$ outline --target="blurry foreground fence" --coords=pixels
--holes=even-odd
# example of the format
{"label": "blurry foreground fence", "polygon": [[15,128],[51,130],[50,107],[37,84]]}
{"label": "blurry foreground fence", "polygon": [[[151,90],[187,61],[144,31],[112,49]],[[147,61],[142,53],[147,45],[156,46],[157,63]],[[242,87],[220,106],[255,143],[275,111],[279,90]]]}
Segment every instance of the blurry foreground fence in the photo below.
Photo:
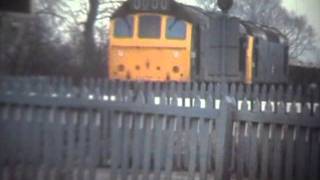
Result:
{"label": "blurry foreground fence", "polygon": [[[0,99],[0,179],[16,179],[20,180],[43,179],[61,180],[78,179],[144,179],[213,179],[217,180],[242,179],[280,180],[303,179],[320,180],[320,126],[319,87],[305,89],[299,86],[265,85],[246,86],[239,84],[183,83],[136,83],[109,81],[84,81],[81,86],[73,84],[70,80],[24,79],[13,78],[1,80]],[[102,168],[104,176],[100,175]]]}

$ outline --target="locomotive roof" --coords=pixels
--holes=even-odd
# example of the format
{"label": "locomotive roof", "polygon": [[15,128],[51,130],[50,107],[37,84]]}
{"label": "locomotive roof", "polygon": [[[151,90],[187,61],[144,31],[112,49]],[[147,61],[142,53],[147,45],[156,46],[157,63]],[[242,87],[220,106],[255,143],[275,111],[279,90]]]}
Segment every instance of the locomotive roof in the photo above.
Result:
{"label": "locomotive roof", "polygon": [[289,65],[291,66],[305,68],[309,68],[320,69],[320,62],[314,61],[310,61],[298,59],[290,59],[289,61]]}
{"label": "locomotive roof", "polygon": [[125,15],[143,12],[157,13],[170,15],[190,22],[194,24],[210,23],[209,22],[209,17],[207,16],[205,11],[200,8],[192,6],[187,5],[173,1],[170,1],[170,5],[168,9],[164,10],[160,9],[152,9],[150,8],[137,10],[132,8],[131,4],[131,0],[127,0],[129,1],[124,2],[121,7],[116,10],[113,14],[111,18],[120,17],[127,16]]}
{"label": "locomotive roof", "polygon": [[[133,0],[129,0],[124,2],[122,6],[116,10],[112,16],[112,18],[123,17],[129,14],[144,12],[157,13],[170,15],[190,22],[194,24],[200,25],[209,26],[210,22],[210,18],[214,17],[223,16],[223,13],[213,11],[209,12],[202,9],[198,7],[182,4],[177,2],[173,0],[169,1],[169,6],[166,10],[160,9],[142,8],[138,10],[132,8],[132,4]],[[264,25],[260,25],[249,21],[242,20],[237,17],[227,16],[228,18],[237,20],[241,24],[240,31],[245,34],[249,34],[261,39],[267,40],[273,42],[284,44],[288,45],[288,40],[280,31],[275,28],[272,28]]]}
{"label": "locomotive roof", "polygon": [[286,45],[288,45],[288,41],[287,39],[278,29],[263,25],[254,23],[253,22],[241,20],[239,18],[240,23],[246,32],[247,33],[261,39],[266,40],[273,42],[280,43]]}

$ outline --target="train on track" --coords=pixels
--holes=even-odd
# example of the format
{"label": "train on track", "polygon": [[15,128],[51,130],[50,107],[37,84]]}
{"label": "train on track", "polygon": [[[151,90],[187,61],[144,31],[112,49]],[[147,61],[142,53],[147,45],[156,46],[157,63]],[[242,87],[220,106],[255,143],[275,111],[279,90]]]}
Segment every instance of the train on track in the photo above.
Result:
{"label": "train on track", "polygon": [[278,29],[257,24],[234,17],[229,16],[227,12],[232,5],[232,0],[221,0],[217,2],[222,12],[207,12],[199,8],[179,3],[172,0],[128,0],[113,13],[111,20],[108,55],[108,72],[109,78],[114,80],[145,81],[158,81],[162,82],[169,81],[185,82],[196,81],[216,81],[239,82],[248,84],[255,83],[287,83],[290,78],[289,72],[288,39]]}
{"label": "train on track", "polygon": [[[301,84],[320,83],[320,63],[312,64],[296,59],[289,59],[289,47],[287,38],[276,29],[247,21],[228,15],[227,11],[232,5],[232,0],[217,0],[222,12],[208,12],[196,7],[186,5],[170,0],[127,0],[112,15],[109,32],[107,68],[108,79],[114,80],[137,81],[148,81],[165,82],[169,81],[186,82],[219,82],[223,81],[244,83],[249,84],[254,83]],[[0,12],[32,13],[31,0],[20,1],[12,0],[0,7]]]}

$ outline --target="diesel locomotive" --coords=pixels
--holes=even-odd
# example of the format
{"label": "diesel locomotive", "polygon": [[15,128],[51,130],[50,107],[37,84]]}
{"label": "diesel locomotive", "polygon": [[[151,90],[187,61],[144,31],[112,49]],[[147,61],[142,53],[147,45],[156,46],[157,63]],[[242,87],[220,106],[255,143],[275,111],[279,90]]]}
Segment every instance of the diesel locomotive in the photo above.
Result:
{"label": "diesel locomotive", "polygon": [[128,0],[113,13],[111,20],[109,37],[108,62],[109,79],[136,81],[178,81],[182,82],[195,81],[215,81],[242,82],[248,84],[255,82],[260,83],[284,83],[288,81],[288,39],[276,29],[246,21],[230,16],[227,12],[232,4],[232,0],[217,1],[222,12],[207,12],[197,7],[186,5],[170,0]]}

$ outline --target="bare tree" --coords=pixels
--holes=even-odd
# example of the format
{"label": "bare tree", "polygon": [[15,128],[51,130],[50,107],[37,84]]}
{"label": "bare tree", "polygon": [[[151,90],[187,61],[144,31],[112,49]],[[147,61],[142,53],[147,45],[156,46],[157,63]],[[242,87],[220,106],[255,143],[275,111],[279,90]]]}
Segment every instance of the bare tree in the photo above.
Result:
{"label": "bare tree", "polygon": [[218,10],[217,4],[217,0],[196,0],[196,3],[199,4],[200,7],[208,11],[214,10]]}
{"label": "bare tree", "polygon": [[293,15],[285,17],[280,21],[279,21],[274,25],[280,27],[280,31],[285,34],[288,38],[289,39],[290,51],[290,56],[293,58],[297,58],[304,55],[309,52],[315,48],[315,35],[314,30],[312,26],[308,25],[307,21],[305,17]]}
{"label": "bare tree", "polygon": [[[19,72],[23,65],[23,61],[19,57],[23,56],[27,47],[20,46],[22,45],[24,40],[24,36],[28,27],[26,26],[30,23],[24,19],[20,19],[10,14],[3,14],[1,15],[0,38],[0,62],[3,66],[2,65],[1,71],[4,71]],[[15,64],[15,65],[14,69],[5,67],[5,64],[9,65],[10,64]]]}
{"label": "bare tree", "polygon": [[[58,64],[64,64],[59,60],[69,57],[67,61],[73,63],[74,69],[81,69],[78,74],[95,75],[102,75],[101,72],[106,69],[105,64],[107,47],[106,49],[109,21],[110,17],[116,8],[119,7],[124,0],[70,0],[66,1],[62,0],[35,0],[35,7],[34,12],[26,23],[18,23],[8,18],[1,14],[0,31],[0,54],[1,72],[7,69],[3,62],[15,68],[10,70],[9,69],[8,73],[22,74],[27,71],[25,67],[29,67],[28,63],[46,65],[32,57],[47,61],[48,66],[52,65],[50,71],[56,67],[66,69]],[[61,47],[67,51],[60,51]],[[31,52],[35,56],[28,56]],[[6,22],[3,22],[4,18]],[[52,63],[56,63],[54,66]],[[44,66],[42,69],[46,69]]]}
{"label": "bare tree", "polygon": [[[84,57],[83,61],[86,68],[90,67],[89,65],[97,62],[97,49],[95,41],[95,37],[94,27],[98,13],[99,5],[99,0],[88,0],[89,6],[89,8],[86,21],[84,24],[83,38],[84,38]],[[89,71],[85,71],[83,72],[87,72]]]}
{"label": "bare tree", "polygon": [[[234,6],[231,10],[230,14],[237,16],[243,19],[251,21],[256,23],[278,28],[283,34],[287,36],[289,40],[290,50],[290,58],[297,58],[304,55],[304,53],[313,48],[315,43],[314,41],[315,37],[314,31],[312,27],[308,24],[306,20],[303,16],[299,16],[293,13],[288,12],[286,9],[281,6],[281,0],[239,0],[234,2]],[[200,6],[205,8],[209,10],[216,8],[216,0],[197,0]]]}
{"label": "bare tree", "polygon": [[[85,65],[84,67],[90,67],[90,64],[93,64],[93,67],[102,66],[101,56],[99,56],[96,39],[95,36],[98,31],[99,28],[96,27],[98,19],[99,20],[103,20],[107,23],[102,23],[106,25],[108,25],[107,24],[111,15],[118,6],[125,1],[117,0],[119,1],[109,0],[88,0],[89,7],[87,15],[86,21],[84,24],[84,31],[83,35],[84,39],[84,59],[83,61]],[[96,69],[92,69],[90,73],[92,74],[92,72],[96,72]],[[104,27],[103,26],[103,30],[104,28],[106,33],[108,28]]]}
{"label": "bare tree", "polygon": [[54,1],[48,0],[37,0],[41,2],[41,10],[37,12],[45,17],[54,29],[57,29],[58,36],[62,36],[70,43],[75,45],[75,57],[77,64],[87,68],[82,71],[89,73],[97,71],[93,68],[101,63],[101,58],[99,54],[101,47],[104,47],[107,42],[107,28],[109,24],[109,19],[114,10],[122,4],[125,0],[72,0],[68,1],[58,0]]}
{"label": "bare tree", "polygon": [[38,16],[31,16],[26,19],[24,18],[7,15],[2,23],[4,24],[0,31],[0,61],[1,65],[0,70],[0,74],[28,75],[33,74],[39,75],[40,74],[58,74],[63,75],[69,64],[69,60],[71,57],[69,51],[70,46],[61,42],[59,38],[54,38],[50,27],[46,25],[46,22]]}

